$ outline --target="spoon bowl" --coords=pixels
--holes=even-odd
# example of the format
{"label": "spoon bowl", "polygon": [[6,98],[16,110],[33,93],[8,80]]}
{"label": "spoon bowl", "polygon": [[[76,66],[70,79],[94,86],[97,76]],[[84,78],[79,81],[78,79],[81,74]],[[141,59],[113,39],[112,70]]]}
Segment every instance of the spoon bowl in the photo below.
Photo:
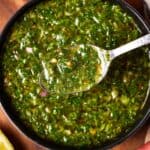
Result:
{"label": "spoon bowl", "polygon": [[96,79],[95,84],[97,84],[102,81],[105,77],[108,71],[108,69],[111,63],[112,59],[110,57],[110,52],[106,50],[101,48],[94,45],[88,45],[92,47],[92,49],[96,51],[100,60],[101,64],[101,74],[97,80]]}

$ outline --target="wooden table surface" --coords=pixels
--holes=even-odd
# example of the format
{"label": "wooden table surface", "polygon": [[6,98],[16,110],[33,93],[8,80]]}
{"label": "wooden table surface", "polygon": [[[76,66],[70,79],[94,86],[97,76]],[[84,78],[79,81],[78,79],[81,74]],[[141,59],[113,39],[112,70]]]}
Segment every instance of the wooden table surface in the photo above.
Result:
{"label": "wooden table surface", "polygon": [[[7,117],[4,112],[0,104],[0,128],[7,136],[14,146],[16,150],[46,150],[45,148],[38,145],[33,142],[19,131],[12,123]],[[0,32],[1,32],[9,19],[19,8],[29,1],[30,0],[0,0]],[[148,127],[149,126],[147,122],[135,135],[134,135],[119,145],[113,148],[112,150],[135,150],[144,143],[145,138]],[[142,9],[143,5],[142,4],[142,0],[126,0],[131,4],[142,14]]]}

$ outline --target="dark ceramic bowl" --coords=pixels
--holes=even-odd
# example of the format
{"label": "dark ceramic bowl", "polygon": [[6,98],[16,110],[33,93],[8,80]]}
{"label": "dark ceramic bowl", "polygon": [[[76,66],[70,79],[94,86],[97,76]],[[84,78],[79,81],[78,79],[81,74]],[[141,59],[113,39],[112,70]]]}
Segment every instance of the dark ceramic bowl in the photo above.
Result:
{"label": "dark ceramic bowl", "polygon": [[[1,70],[0,87],[0,101],[3,107],[3,108],[8,116],[12,121],[20,130],[22,133],[38,144],[42,145],[45,147],[52,149],[65,150],[70,149],[72,150],[76,148],[70,147],[61,146],[55,143],[42,139],[37,136],[18,119],[10,104],[7,100],[9,97],[5,94],[5,90],[3,87],[3,83],[2,72]],[[141,128],[148,119],[150,115],[150,96],[149,91],[150,93],[150,86],[148,90],[147,88],[147,95],[145,98],[145,104],[142,112],[143,114],[143,118],[142,118],[135,123],[132,129],[127,133],[122,133],[122,135],[116,139],[108,142],[99,147],[95,147],[93,144],[93,147],[87,148],[85,149],[92,149],[96,150],[101,149],[108,149],[120,143],[126,139],[130,136],[137,132],[138,129]],[[2,55],[2,47],[4,42],[5,42],[7,35],[9,32],[11,27],[18,18],[29,9],[34,5],[35,5],[42,0],[32,0],[34,1],[30,1],[23,7],[11,18],[3,31],[1,36],[0,37],[0,55]],[[114,0],[115,2],[116,3],[117,3],[127,12],[134,18],[137,24],[141,30],[143,35],[148,33],[150,32],[149,27],[149,26],[134,8],[129,5],[129,4],[122,0]],[[2,67],[1,65],[0,68]]]}
{"label": "dark ceramic bowl", "polygon": [[144,2],[144,14],[146,19],[149,24],[150,24],[150,1],[148,0],[144,0],[143,4]]}

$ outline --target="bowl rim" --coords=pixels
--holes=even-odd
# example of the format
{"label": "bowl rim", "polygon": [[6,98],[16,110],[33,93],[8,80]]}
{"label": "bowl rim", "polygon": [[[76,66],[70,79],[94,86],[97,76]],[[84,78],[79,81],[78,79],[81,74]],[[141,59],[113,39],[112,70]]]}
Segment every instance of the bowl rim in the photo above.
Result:
{"label": "bowl rim", "polygon": [[150,14],[149,16],[150,12],[150,3],[148,4],[149,3],[145,0],[143,1],[144,9],[144,14],[147,22],[150,24]]}

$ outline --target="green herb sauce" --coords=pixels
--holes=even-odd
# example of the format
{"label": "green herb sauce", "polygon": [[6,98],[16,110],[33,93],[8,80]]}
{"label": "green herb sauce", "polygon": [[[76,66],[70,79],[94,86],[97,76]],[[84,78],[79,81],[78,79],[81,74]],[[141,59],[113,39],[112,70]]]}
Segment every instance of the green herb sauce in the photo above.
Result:
{"label": "green herb sauce", "polygon": [[[95,86],[89,91],[72,94],[57,94],[62,90],[74,88],[81,85],[80,82],[85,83],[94,82],[93,75],[97,69],[98,60],[96,54],[91,53],[89,49],[84,48],[79,52],[73,53],[73,49],[69,46],[73,47],[79,44],[91,44],[96,45],[105,49],[112,49],[135,39],[141,35],[140,31],[132,17],[123,11],[119,5],[113,4],[109,1],[97,0],[49,0],[40,3],[22,16],[13,26],[9,37],[5,44],[5,51],[3,65],[4,69],[5,85],[6,90],[12,97],[12,105],[17,112],[19,117],[27,127],[33,130],[36,134],[44,139],[52,140],[57,143],[78,147],[94,145],[102,145],[103,143],[116,138],[121,134],[129,131],[134,124],[139,118],[143,103],[147,92],[149,76],[149,61],[147,48],[139,49],[124,55],[115,60],[111,66],[105,79],[100,84]],[[55,93],[47,92],[39,83],[41,72],[44,77],[43,85],[47,87],[51,91],[59,91]],[[70,85],[64,85],[67,80]]]}

